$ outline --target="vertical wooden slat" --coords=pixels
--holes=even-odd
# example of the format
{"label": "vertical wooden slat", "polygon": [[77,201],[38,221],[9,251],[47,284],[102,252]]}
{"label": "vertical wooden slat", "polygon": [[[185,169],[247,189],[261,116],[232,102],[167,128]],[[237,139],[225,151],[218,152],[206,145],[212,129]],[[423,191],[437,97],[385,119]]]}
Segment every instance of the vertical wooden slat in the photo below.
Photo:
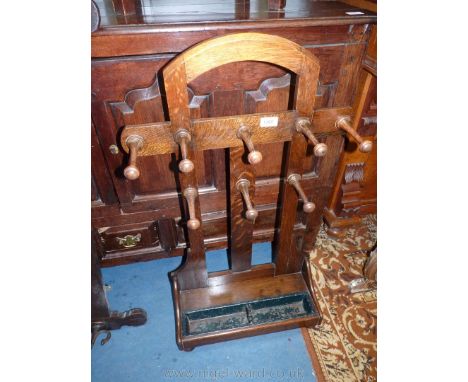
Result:
{"label": "vertical wooden slat", "polygon": [[236,272],[248,270],[251,266],[253,229],[254,223],[245,218],[246,207],[241,194],[236,188],[236,182],[241,178],[246,179],[250,182],[249,191],[251,201],[254,202],[253,197],[254,193],[255,177],[250,164],[246,164],[242,159],[245,152],[244,147],[234,148],[229,149],[230,173],[230,244],[231,266],[232,271]]}
{"label": "vertical wooden slat", "polygon": [[289,268],[289,263],[291,259],[302,255],[297,252],[293,235],[293,230],[296,219],[296,214],[298,202],[298,197],[294,188],[286,182],[288,176],[294,173],[302,175],[303,162],[306,151],[306,143],[304,137],[298,134],[294,134],[291,142],[288,146],[285,155],[285,169],[282,188],[282,197],[279,204],[280,222],[278,230],[277,249],[275,258],[276,270],[276,274],[292,273]]}
{"label": "vertical wooden slat", "polygon": [[[301,270],[304,258],[301,251],[298,251],[296,247],[296,236],[293,229],[296,221],[296,217],[298,201],[298,197],[294,188],[285,181],[290,174],[297,174],[302,175],[303,171],[303,162],[305,158],[307,147],[307,142],[305,137],[301,133],[294,132],[291,143],[289,144],[285,153],[285,161],[283,175],[282,195],[279,207],[280,215],[280,221],[277,240],[277,250],[275,256],[276,274],[295,273]],[[299,114],[305,116],[312,118],[319,72],[320,69],[316,61],[308,60],[304,56],[301,71],[297,75],[297,85],[294,105]]]}
{"label": "vertical wooden slat", "polygon": [[[206,261],[204,245],[203,226],[200,209],[199,196],[195,200],[195,216],[200,222],[200,227],[195,230],[187,229],[188,240],[190,245],[185,262],[177,271],[177,277],[180,290],[199,288],[207,286],[208,275],[206,265]],[[185,69],[185,65],[180,59],[176,59],[164,72],[164,80],[169,113],[173,134],[179,129],[183,128],[191,132],[190,114]],[[198,167],[197,158],[188,144],[187,157],[194,161],[195,169],[188,173],[176,172],[180,184],[181,192],[190,186],[198,189],[196,173],[196,168]],[[181,204],[183,215],[186,222],[189,218],[188,206],[185,199],[182,195],[183,201]]]}

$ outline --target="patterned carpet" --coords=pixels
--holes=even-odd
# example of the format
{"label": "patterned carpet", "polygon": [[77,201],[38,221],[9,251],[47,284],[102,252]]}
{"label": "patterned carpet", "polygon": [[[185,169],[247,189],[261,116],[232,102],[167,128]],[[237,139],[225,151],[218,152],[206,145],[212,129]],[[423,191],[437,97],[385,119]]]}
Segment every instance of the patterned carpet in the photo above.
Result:
{"label": "patterned carpet", "polygon": [[323,321],[317,329],[303,329],[304,337],[310,336],[310,351],[319,381],[334,382],[375,382],[377,378],[377,294],[376,289],[351,294],[349,290],[349,283],[353,280],[363,277],[362,269],[367,258],[367,253],[376,242],[376,215],[367,215],[361,227],[348,229],[344,238],[335,239],[328,237],[322,226],[317,239],[316,249],[311,254],[312,273],[317,289],[317,296],[323,316]]}

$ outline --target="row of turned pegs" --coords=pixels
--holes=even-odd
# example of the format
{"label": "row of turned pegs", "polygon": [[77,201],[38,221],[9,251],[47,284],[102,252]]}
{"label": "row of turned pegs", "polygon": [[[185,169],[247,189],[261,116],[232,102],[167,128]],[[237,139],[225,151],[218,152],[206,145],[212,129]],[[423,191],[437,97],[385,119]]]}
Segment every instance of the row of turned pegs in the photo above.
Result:
{"label": "row of turned pegs", "polygon": [[[126,140],[130,155],[129,164],[124,170],[124,176],[131,181],[139,178],[140,172],[136,164],[137,163],[138,151],[144,146],[144,139],[138,135],[130,135]],[[194,162],[187,158],[188,146],[192,140],[190,132],[184,129],[179,129],[174,136],[174,141],[179,145],[182,158],[178,165],[179,169],[182,173],[191,173],[194,169]],[[295,129],[298,133],[302,133],[314,147],[313,151],[315,156],[320,157],[325,156],[327,152],[327,147],[325,143],[320,143],[311,130],[311,123],[309,118],[302,117],[296,119],[295,125]],[[256,150],[251,138],[252,133],[249,127],[241,125],[237,131],[236,135],[245,145],[249,153],[247,158],[250,164],[255,165],[261,162],[263,158],[262,153]],[[359,145],[358,147],[360,151],[366,153],[372,151],[372,142],[368,140],[363,140],[361,136],[354,130],[349,122],[349,117],[338,117],[335,123],[336,127],[342,129],[351,136]],[[258,211],[254,209],[249,196],[250,181],[241,177],[236,183],[236,188],[241,194],[247,208],[245,215],[246,219],[254,222],[258,215]],[[197,189],[193,187],[188,187],[183,191],[183,195],[187,201],[189,213],[189,219],[186,226],[190,229],[195,230],[200,227],[200,222],[195,215],[195,200],[198,195]],[[300,183],[302,177],[298,174],[290,174],[286,181],[295,189],[303,203],[303,212],[310,213],[315,210],[315,204],[311,201],[309,201]]]}

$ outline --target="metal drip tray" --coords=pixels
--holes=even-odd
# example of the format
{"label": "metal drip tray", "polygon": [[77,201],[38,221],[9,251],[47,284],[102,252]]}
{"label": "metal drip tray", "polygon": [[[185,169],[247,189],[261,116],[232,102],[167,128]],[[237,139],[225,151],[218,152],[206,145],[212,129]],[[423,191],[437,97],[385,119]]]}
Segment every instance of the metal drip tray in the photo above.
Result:
{"label": "metal drip tray", "polygon": [[211,308],[187,312],[183,312],[183,335],[187,336],[204,334],[213,332],[258,325],[304,317],[318,315],[316,307],[314,305],[309,293],[294,294],[223,306],[219,306]]}

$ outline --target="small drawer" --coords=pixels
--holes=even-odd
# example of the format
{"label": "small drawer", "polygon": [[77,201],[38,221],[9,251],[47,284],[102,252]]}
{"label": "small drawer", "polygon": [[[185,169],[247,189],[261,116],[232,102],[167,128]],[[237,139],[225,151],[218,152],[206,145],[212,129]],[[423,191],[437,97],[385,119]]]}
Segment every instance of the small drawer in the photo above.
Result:
{"label": "small drawer", "polygon": [[152,248],[168,252],[176,248],[181,243],[185,241],[184,233],[181,227],[176,223],[174,219],[163,218],[156,221],[152,221],[112,227],[106,227],[98,228],[98,230],[102,244],[103,252],[106,254],[125,251]]}
{"label": "small drawer", "polygon": [[143,223],[113,227],[105,227],[98,229],[103,245],[104,251],[108,253],[110,252],[128,250],[147,247],[154,247],[159,246],[159,240],[156,222],[152,221]]}

